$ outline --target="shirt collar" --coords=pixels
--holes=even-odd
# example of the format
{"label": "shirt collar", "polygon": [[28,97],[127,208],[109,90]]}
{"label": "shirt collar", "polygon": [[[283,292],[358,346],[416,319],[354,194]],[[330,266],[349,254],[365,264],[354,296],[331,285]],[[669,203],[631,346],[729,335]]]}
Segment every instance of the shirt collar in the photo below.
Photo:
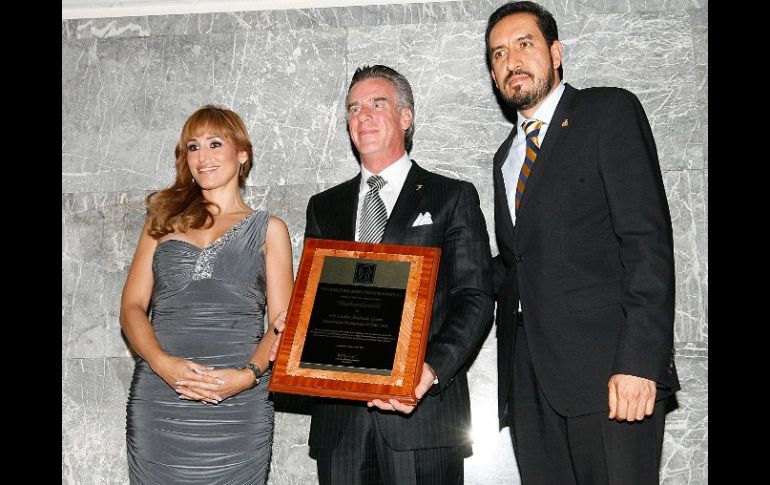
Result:
{"label": "shirt collar", "polygon": [[[559,101],[565,89],[564,81],[560,81],[554,91],[548,95],[544,101],[534,114],[531,119],[536,119],[542,121],[546,124],[550,123],[554,114]],[[517,124],[520,129],[523,122],[529,120],[518,110],[518,118]]]}
{"label": "shirt collar", "polygon": [[[411,161],[407,153],[406,152],[397,160],[379,173],[378,175],[385,179],[387,183],[384,187],[401,187],[405,180],[411,167]],[[361,163],[361,175],[360,190],[363,191],[369,187],[366,182],[370,176],[374,174],[365,168],[366,167]]]}

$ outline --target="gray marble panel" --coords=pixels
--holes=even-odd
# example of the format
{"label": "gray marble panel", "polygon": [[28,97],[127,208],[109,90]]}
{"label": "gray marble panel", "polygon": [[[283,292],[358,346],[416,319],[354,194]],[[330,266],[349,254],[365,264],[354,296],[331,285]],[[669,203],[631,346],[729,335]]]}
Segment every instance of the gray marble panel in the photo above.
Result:
{"label": "gray marble panel", "polygon": [[114,358],[76,359],[62,359],[62,483],[76,485],[118,485],[128,483],[125,436],[125,409],[134,362],[132,358]]}
{"label": "gray marble panel", "polygon": [[690,11],[690,15],[692,20],[692,29],[693,47],[695,62],[699,65],[708,65],[708,8],[699,8]]}
{"label": "gray marble panel", "polygon": [[121,335],[119,320],[119,310],[120,298],[126,275],[145,217],[143,200],[146,193],[140,192],[127,193],[108,192],[100,193],[62,194],[62,358],[117,357],[130,355]]}
{"label": "gray marble panel", "polygon": [[704,166],[708,167],[708,51],[708,8],[700,8],[691,12],[692,20],[693,50],[694,50],[695,68],[698,83],[696,87],[699,112],[701,119],[701,128],[700,132],[704,146]]}
{"label": "gray marble panel", "polygon": [[339,165],[347,155],[349,145],[340,101],[347,86],[344,57],[339,54],[345,50],[346,32],[340,29],[294,31],[283,35],[265,34],[250,34],[247,52],[239,53],[236,62],[237,77],[231,85],[222,89],[247,122],[255,152],[255,166],[260,177],[249,177],[252,185],[278,185],[314,182],[342,181]]}
{"label": "gray marble panel", "polygon": [[702,83],[700,75],[695,69],[690,14],[682,13],[677,15],[661,14],[642,15],[636,14],[601,14],[564,18],[560,24],[560,33],[565,46],[564,73],[565,81],[576,87],[611,86],[626,88],[637,95],[645,109],[656,140],[661,166],[665,169],[703,168],[702,118],[696,90]]}
{"label": "gray marble panel", "polygon": [[427,4],[402,4],[299,9],[291,10],[268,10],[148,16],[83,19],[76,19],[77,39],[96,38],[171,35],[188,35],[226,33],[241,30],[263,31],[267,30],[282,31],[305,29],[342,28],[367,26],[438,22],[450,20],[459,21],[471,18],[486,18],[494,8],[478,2],[438,2]]}
{"label": "gray marble panel", "polygon": [[117,37],[147,37],[151,35],[151,30],[149,25],[147,16],[132,16],[130,17],[124,17],[85,19],[78,19],[74,20],[77,39],[82,39],[97,38],[101,39]]}
{"label": "gray marble panel", "polygon": [[[225,28],[230,28],[226,31],[232,31],[234,25],[244,25],[244,16],[254,16],[259,15],[262,11],[256,12],[244,12],[243,17],[239,15],[231,22],[217,22],[216,19],[224,18],[228,18],[228,13],[209,13],[147,16],[147,21],[152,36],[178,35],[209,35],[213,33],[223,32]],[[222,29],[215,29],[215,25],[222,25]]]}
{"label": "gray marble panel", "polygon": [[428,168],[451,177],[491,184],[492,156],[510,130],[510,125],[505,121],[495,100],[489,74],[484,63],[484,26],[479,22],[465,22],[406,26],[402,28],[398,63],[402,73],[410,80],[415,96],[416,120],[414,157]]}
{"label": "gray marble panel", "polygon": [[578,0],[571,3],[571,9],[570,13],[613,13],[681,11],[692,7],[691,0],[636,0],[632,1],[620,0]]}
{"label": "gray marble panel", "polygon": [[676,301],[675,340],[679,342],[706,342],[708,338],[707,292],[708,282],[707,247],[706,177],[703,171],[677,171],[663,173],[664,181],[673,225],[676,280]]}
{"label": "gray marble panel", "polygon": [[363,18],[363,7],[347,7],[321,8],[293,10],[267,10],[174,15],[170,16],[149,16],[148,21],[152,35],[188,35],[222,33],[247,30],[284,32],[297,29],[342,28],[353,25],[360,25]]}
{"label": "gray marble panel", "polygon": [[[702,227],[700,230],[704,236],[702,243],[699,245],[698,249],[700,256],[704,261],[704,266],[705,268],[703,278],[706,283],[703,288],[704,314],[705,319],[707,320],[709,315],[708,306],[709,301],[708,284],[708,230],[708,169],[705,169],[703,175],[704,199],[705,216]],[[706,321],[705,325],[706,327],[705,331],[706,333],[708,324]]]}
{"label": "gray marble panel", "polygon": [[354,27],[362,25],[364,21],[364,13],[365,7],[361,6],[353,6],[349,7],[335,7],[323,9],[319,9],[319,14],[324,16],[322,24],[331,27]]}
{"label": "gray marble panel", "polygon": [[136,190],[155,189],[168,185],[173,173],[174,149],[182,124],[193,108],[209,100],[213,91],[211,69],[215,55],[208,42],[169,38],[68,41],[62,45],[62,91],[67,94],[62,98],[62,192],[72,192]]}
{"label": "gray marble panel", "polygon": [[494,9],[488,1],[457,1],[450,2],[411,3],[382,5],[373,5],[365,7],[364,14],[365,25],[386,25],[425,24],[464,21],[487,17]]}
{"label": "gray marble panel", "polygon": [[63,41],[75,38],[76,34],[76,25],[77,21],[66,19],[62,19],[62,41]]}
{"label": "gray marble panel", "polygon": [[[62,231],[62,312],[62,319],[72,317],[75,297],[75,291],[77,286],[79,263],[66,256],[64,252],[64,231]],[[67,325],[63,325],[63,328],[67,328]]]}
{"label": "gray marble panel", "polygon": [[678,408],[667,415],[661,470],[661,485],[672,485],[708,484],[708,348],[698,342],[691,344],[678,344],[676,351],[676,363],[682,389],[677,394]]}
{"label": "gray marble panel", "polygon": [[[365,26],[420,24],[449,22],[486,21],[493,11],[507,1],[504,0],[467,0],[459,1],[299,9],[287,10],[267,10],[189,14],[134,16],[99,18],[72,19],[72,34],[68,33],[66,38],[84,38],[139,37],[166,35],[229,33],[238,30],[283,30],[360,27]],[[545,0],[540,3],[553,14],[560,24],[564,15],[607,13],[681,12],[688,9],[708,7],[706,2],[693,0],[649,0],[629,2],[625,0],[579,0],[571,3],[558,0]]]}
{"label": "gray marble panel", "polygon": [[72,95],[63,97],[63,191],[156,189],[167,185],[173,174],[173,148],[184,120],[198,106],[211,102],[231,107],[244,118],[252,137],[258,178],[251,176],[250,183],[257,185],[323,181],[338,174],[334,169],[349,147],[338,107],[344,80],[344,60],[337,53],[344,50],[345,31],[326,30],[321,32],[307,31],[283,35],[246,33],[204,37],[172,37],[68,42],[63,45],[63,90]]}
{"label": "gray marble panel", "polygon": [[290,29],[314,29],[326,27],[345,27],[361,22],[364,17],[363,7],[354,7],[349,9],[331,8],[317,8],[277,11],[273,11],[273,15],[279,15],[287,24]]}
{"label": "gray marble panel", "polygon": [[[308,413],[281,411],[279,409],[290,407],[293,402],[310,403],[303,396],[285,395],[273,396],[276,403],[275,426],[273,444],[273,453],[268,485],[306,485],[317,484],[316,462],[309,455],[308,441],[310,422],[310,417]],[[289,407],[283,403],[290,403]]]}
{"label": "gray marble panel", "polygon": [[348,29],[347,48],[346,82],[344,88],[343,95],[347,95],[347,89],[356,69],[365,65],[383,64],[400,71],[399,61],[399,39],[403,26],[386,26],[354,28]]}
{"label": "gray marble panel", "polygon": [[[377,5],[366,7],[365,18],[367,25],[422,23],[455,22],[481,20],[485,22],[493,11],[508,1],[506,0],[468,0],[458,1]],[[696,0],[639,0],[630,2],[626,0],[580,0],[574,1],[552,0],[544,0],[537,2],[552,13],[559,22],[562,15],[594,13],[666,12],[681,11],[706,5]]]}
{"label": "gray marble panel", "polygon": [[104,18],[76,19],[71,21],[78,39],[95,38],[202,34],[227,33],[239,30],[263,31],[267,30],[282,31],[302,29],[335,28],[353,28],[368,26],[431,23],[448,21],[485,20],[498,5],[488,0],[480,1],[469,1],[339,7],[284,10],[267,10],[166,15],[134,16]]}

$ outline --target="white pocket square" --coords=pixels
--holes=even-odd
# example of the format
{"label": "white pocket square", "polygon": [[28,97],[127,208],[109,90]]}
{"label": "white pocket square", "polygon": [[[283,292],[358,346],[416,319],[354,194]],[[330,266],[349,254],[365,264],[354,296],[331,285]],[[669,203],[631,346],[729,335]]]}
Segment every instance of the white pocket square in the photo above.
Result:
{"label": "white pocket square", "polygon": [[433,223],[432,218],[430,212],[426,212],[424,213],[420,213],[412,225],[412,227],[420,226],[425,225],[429,225]]}

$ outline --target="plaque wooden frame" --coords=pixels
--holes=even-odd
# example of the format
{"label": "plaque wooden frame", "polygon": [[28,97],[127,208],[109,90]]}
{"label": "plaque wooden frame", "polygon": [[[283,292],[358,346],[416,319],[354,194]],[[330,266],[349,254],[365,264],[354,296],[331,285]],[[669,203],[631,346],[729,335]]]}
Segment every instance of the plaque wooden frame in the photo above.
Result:
{"label": "plaque wooden frame", "polygon": [[[396,399],[405,404],[416,404],[415,388],[421,377],[441,252],[439,247],[394,245],[308,238],[304,242],[303,251],[287,314],[286,325],[270,380],[268,391],[315,396],[368,401],[374,399]],[[327,256],[358,259],[409,262],[410,268],[394,361],[390,375],[375,375],[347,370],[341,365],[338,370],[304,368],[299,366],[324,261]]]}

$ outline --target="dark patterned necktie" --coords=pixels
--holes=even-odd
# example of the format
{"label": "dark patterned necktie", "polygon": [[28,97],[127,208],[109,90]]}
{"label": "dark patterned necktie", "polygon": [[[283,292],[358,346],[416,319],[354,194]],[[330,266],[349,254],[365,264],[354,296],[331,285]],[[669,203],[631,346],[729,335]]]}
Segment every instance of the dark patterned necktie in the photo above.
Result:
{"label": "dark patterned necktie", "polygon": [[516,187],[515,196],[515,209],[517,214],[519,208],[522,196],[529,177],[531,173],[539,151],[539,142],[538,135],[543,122],[538,120],[533,120],[528,122],[523,123],[526,139],[526,153],[524,163],[521,169]]}
{"label": "dark patterned necktie", "polygon": [[381,241],[388,218],[386,207],[379,193],[380,189],[387,183],[385,179],[377,175],[373,175],[366,180],[370,188],[364,199],[360,220],[359,241],[364,242],[378,243]]}

